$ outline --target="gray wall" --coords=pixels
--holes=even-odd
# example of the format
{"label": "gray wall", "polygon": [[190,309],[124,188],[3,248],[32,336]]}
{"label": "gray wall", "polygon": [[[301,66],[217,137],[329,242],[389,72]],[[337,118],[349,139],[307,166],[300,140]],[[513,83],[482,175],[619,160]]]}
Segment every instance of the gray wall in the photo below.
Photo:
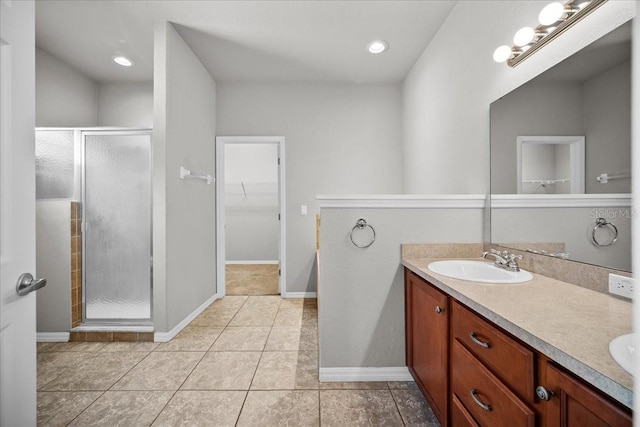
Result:
{"label": "gray wall", "polygon": [[[396,85],[375,85],[261,84],[221,83],[218,88],[217,135],[234,136],[284,136],[286,140],[287,256],[287,292],[315,292],[315,214],[319,212],[315,199],[316,194],[401,194],[402,183],[401,119],[400,88]],[[308,216],[300,216],[300,205],[308,205]]]}
{"label": "gray wall", "polygon": [[613,174],[631,171],[631,62],[626,62],[584,83],[584,125],[587,144],[586,153],[586,193],[631,193],[631,179],[612,180],[605,184],[601,184],[596,181],[595,177],[603,173]]}
{"label": "gray wall", "polygon": [[178,172],[181,165],[191,170],[212,173],[215,165],[214,143],[216,131],[216,83],[170,23],[163,23],[156,26],[154,38],[154,74],[153,231],[154,265],[154,325],[157,332],[170,331],[196,309],[216,293],[215,206],[215,187],[199,180],[181,180]]}
{"label": "gray wall", "polygon": [[495,194],[516,194],[516,140],[517,136],[541,135],[556,136],[585,135],[585,177],[587,193],[627,193],[631,192],[630,179],[613,180],[606,184],[599,184],[595,178],[602,173],[611,174],[630,171],[631,112],[631,76],[630,63],[627,62],[584,82],[570,83],[530,82],[491,104],[491,191]]}
{"label": "gray wall", "polygon": [[[320,368],[343,367],[405,367],[403,270],[400,264],[400,243],[441,243],[482,242],[482,208],[457,209],[407,209],[323,208],[321,214],[319,306],[319,328]],[[363,218],[376,229],[376,240],[372,246],[366,249],[359,249],[352,245],[348,235],[358,218]]]}
{"label": "gray wall", "polygon": [[37,308],[37,332],[69,332],[71,325],[71,236],[70,229],[71,207],[70,200],[36,201],[36,277],[43,277],[47,279],[47,285],[38,291],[36,296]]}
{"label": "gray wall", "polygon": [[122,82],[120,83],[100,83],[98,86],[98,125],[103,126],[136,127],[153,128],[153,82],[142,82],[126,83]]}
{"label": "gray wall", "polygon": [[37,48],[36,53],[36,127],[85,127],[98,125],[98,108],[97,104],[98,90],[97,83],[79,71],[47,52]]}
{"label": "gray wall", "polygon": [[[586,207],[536,208],[492,208],[492,223],[501,225],[492,229],[492,243],[505,242],[505,246],[511,246],[506,243],[528,242],[552,243],[565,243],[565,252],[569,252],[571,259],[587,263],[625,271],[631,271],[631,208],[611,206],[594,208]],[[610,247],[596,247],[591,240],[591,234],[597,217],[603,217],[612,223],[618,228],[619,234],[618,241]],[[596,237],[606,242],[607,235],[598,233]]]}
{"label": "gray wall", "polygon": [[278,147],[274,144],[225,144],[224,162],[225,182],[225,241],[226,247],[225,255],[227,261],[274,261],[279,259],[278,248],[280,225],[278,218]]}
{"label": "gray wall", "polygon": [[[492,53],[496,47],[508,43],[519,28],[534,22],[542,6],[540,1],[462,1],[458,2],[403,83],[404,161],[404,190],[408,193],[426,194],[431,193],[485,193],[489,183],[489,104],[559,62],[633,17],[633,2],[621,1],[607,2],[577,25],[515,68],[493,62]],[[479,36],[469,38],[469,28],[478,28]]]}
{"label": "gray wall", "polygon": [[100,82],[95,81],[51,54],[41,49],[36,49],[36,127],[83,127],[104,126],[153,128],[153,82],[118,83]]}
{"label": "gray wall", "polygon": [[582,112],[582,88],[580,84],[542,83],[531,83],[523,86],[499,100],[491,104],[491,193],[496,194],[517,194],[517,148],[516,140],[518,136],[531,136],[546,135],[561,136],[584,135]]}

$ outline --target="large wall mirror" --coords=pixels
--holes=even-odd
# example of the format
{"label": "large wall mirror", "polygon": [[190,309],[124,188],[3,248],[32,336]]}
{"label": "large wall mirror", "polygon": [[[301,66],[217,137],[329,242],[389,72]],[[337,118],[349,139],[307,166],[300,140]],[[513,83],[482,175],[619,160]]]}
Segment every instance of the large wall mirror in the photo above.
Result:
{"label": "large wall mirror", "polygon": [[491,242],[496,245],[631,272],[631,67],[631,22],[628,22],[520,87],[491,104]]}

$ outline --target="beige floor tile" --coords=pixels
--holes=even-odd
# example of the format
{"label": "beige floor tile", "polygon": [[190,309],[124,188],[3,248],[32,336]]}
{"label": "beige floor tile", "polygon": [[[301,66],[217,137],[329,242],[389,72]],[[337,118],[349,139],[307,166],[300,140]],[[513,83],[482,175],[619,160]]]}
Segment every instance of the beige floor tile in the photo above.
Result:
{"label": "beige floor tile", "polygon": [[403,422],[397,409],[393,398],[389,390],[321,390],[320,395],[320,412],[323,426],[386,426],[403,426]]}
{"label": "beige floor tile", "polygon": [[249,296],[243,308],[279,308],[282,299],[278,294],[273,296]]}
{"label": "beige floor tile", "polygon": [[213,302],[207,309],[215,309],[219,308],[228,309],[239,309],[244,305],[248,298],[249,297],[245,295],[241,296],[228,295],[224,297]]}
{"label": "beige floor tile", "polygon": [[303,308],[280,308],[277,313],[274,323],[274,326],[298,326],[298,327],[302,325],[303,312]]}
{"label": "beige floor tile", "polygon": [[177,390],[192,371],[196,365],[203,357],[205,353],[201,352],[154,352],[150,354],[113,386],[112,390]]}
{"label": "beige floor tile", "polygon": [[317,309],[317,299],[315,298],[305,298],[304,301],[304,307],[307,308]]}
{"label": "beige floor tile", "polygon": [[439,427],[440,425],[435,415],[427,403],[422,393],[418,390],[392,390],[391,392],[396,402],[399,411],[406,426],[418,426]]}
{"label": "beige floor tile", "polygon": [[265,347],[265,351],[318,351],[317,332],[317,328],[311,326],[307,327],[293,326],[273,326]]}
{"label": "beige floor tile", "polygon": [[260,359],[261,352],[209,352],[206,355],[190,375],[180,389],[187,390],[248,390]]}
{"label": "beige floor tile", "polygon": [[287,391],[249,391],[237,424],[238,427],[268,426],[272,427],[279,426],[319,426],[318,391],[300,390],[295,391],[289,390]]}
{"label": "beige floor tile", "polygon": [[244,326],[242,327],[229,327],[225,328],[211,348],[210,351],[262,351],[264,347],[271,328],[267,326]]}
{"label": "beige floor tile", "polygon": [[386,382],[320,382],[320,390],[388,390],[388,386]]}
{"label": "beige floor tile", "polygon": [[170,341],[159,345],[156,350],[159,351],[207,351],[218,337],[223,330],[220,328],[198,327],[188,326],[177,335]]}
{"label": "beige floor tile", "polygon": [[107,391],[103,395],[69,425],[72,426],[89,426],[96,427],[103,426],[107,427],[120,426],[149,426],[172,397],[173,392],[157,391]]}
{"label": "beige floor tile", "polygon": [[98,351],[104,347],[107,344],[103,342],[68,342],[64,343],[55,343],[50,347],[48,351],[73,352],[91,352]]}
{"label": "beige floor tile", "polygon": [[229,324],[229,326],[272,326],[278,309],[272,308],[241,308],[236,314]]}
{"label": "beige floor tile", "polygon": [[55,343],[45,342],[38,342],[37,345],[37,352],[45,352],[49,350]]}
{"label": "beige floor tile", "polygon": [[37,397],[37,424],[40,426],[65,426],[75,418],[92,403],[101,396],[103,392],[38,392]]}
{"label": "beige floor tile", "polygon": [[240,308],[212,308],[210,307],[204,311],[191,322],[189,326],[218,327],[224,327],[228,325],[231,320],[236,314]]}
{"label": "beige floor tile", "polygon": [[159,343],[151,342],[111,342],[113,343],[108,343],[98,351],[103,352],[144,352],[148,353],[155,349],[159,346]]}
{"label": "beige floor tile", "polygon": [[175,427],[182,426],[186,427],[199,426],[235,426],[247,392],[243,391],[178,391],[160,414],[153,424],[154,427]]}
{"label": "beige floor tile", "polygon": [[74,369],[75,366],[83,362],[86,357],[86,353],[49,352],[45,352],[37,354],[37,387],[40,389],[47,384],[58,378],[66,375],[67,370]]}
{"label": "beige floor tile", "polygon": [[251,385],[251,390],[300,389],[318,389],[318,363],[317,352],[293,351],[285,352],[264,352]]}
{"label": "beige floor tile", "polygon": [[107,390],[147,355],[145,353],[137,352],[117,352],[109,353],[95,352],[93,353],[78,353],[84,356],[74,365],[65,369],[63,374],[58,376],[40,389],[43,391],[88,391]]}
{"label": "beige floor tile", "polygon": [[388,385],[391,390],[418,390],[418,387],[415,381],[397,381],[395,382],[388,382]]}
{"label": "beige floor tile", "polygon": [[274,326],[271,330],[271,332],[265,346],[265,351],[300,351],[301,331],[300,327],[292,326]]}
{"label": "beige floor tile", "polygon": [[282,298],[281,303],[279,308],[281,309],[294,308],[301,309],[305,306],[304,305],[305,300],[302,298]]}
{"label": "beige floor tile", "polygon": [[318,313],[317,309],[304,308],[302,318],[302,324],[305,325],[317,325],[318,321]]}

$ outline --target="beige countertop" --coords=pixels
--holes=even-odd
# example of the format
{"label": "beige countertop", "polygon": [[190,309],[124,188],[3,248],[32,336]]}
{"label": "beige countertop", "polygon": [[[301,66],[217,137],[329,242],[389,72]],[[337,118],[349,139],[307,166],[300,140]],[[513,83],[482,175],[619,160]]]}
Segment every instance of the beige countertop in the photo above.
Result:
{"label": "beige countertop", "polygon": [[633,400],[633,379],[611,357],[608,348],[611,339],[631,332],[632,314],[632,303],[534,273],[532,281],[520,284],[485,284],[454,279],[434,273],[427,269],[428,263],[442,259],[422,258],[418,259],[403,259],[402,264],[418,275],[518,338],[626,406],[631,408]]}

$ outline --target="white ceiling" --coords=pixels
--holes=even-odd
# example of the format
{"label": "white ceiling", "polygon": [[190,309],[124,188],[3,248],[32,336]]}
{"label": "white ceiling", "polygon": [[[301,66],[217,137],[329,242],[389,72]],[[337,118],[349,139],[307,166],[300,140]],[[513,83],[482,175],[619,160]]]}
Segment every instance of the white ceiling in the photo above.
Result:
{"label": "white ceiling", "polygon": [[[160,1],[37,0],[36,9],[36,42],[38,46],[78,69],[96,81],[132,81],[151,80],[153,76],[153,44],[154,22],[173,22],[180,33],[215,79],[221,81],[274,81],[366,83],[399,82],[406,76],[455,5],[456,1],[414,0],[367,1],[363,0],[278,1]],[[375,39],[383,39],[389,43],[389,51],[375,57],[366,51],[366,44]],[[116,65],[110,60],[113,54],[123,54],[134,60],[136,66],[128,69]]]}

